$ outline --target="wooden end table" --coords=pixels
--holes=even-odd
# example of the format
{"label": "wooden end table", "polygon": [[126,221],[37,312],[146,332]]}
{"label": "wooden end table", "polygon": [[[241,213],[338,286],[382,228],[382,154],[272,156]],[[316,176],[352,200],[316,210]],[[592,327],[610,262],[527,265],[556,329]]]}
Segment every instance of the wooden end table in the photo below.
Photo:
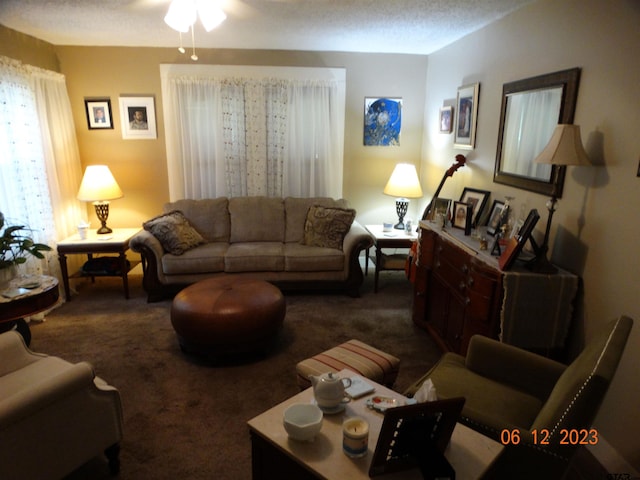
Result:
{"label": "wooden end table", "polygon": [[113,229],[113,232],[109,234],[97,235],[95,228],[89,231],[86,239],[81,239],[78,234],[73,235],[59,242],[57,248],[61,270],[65,293],[67,301],[71,301],[71,296],[69,284],[69,277],[67,266],[67,260],[66,256],[69,254],[87,254],[88,259],[92,259],[94,254],[117,254],[120,262],[120,272],[117,274],[106,274],[86,273],[78,272],[70,277],[91,277],[93,282],[96,276],[118,276],[122,277],[125,298],[129,299],[128,277],[128,273],[136,264],[132,263],[127,265],[126,253],[129,248],[129,241],[141,229],[137,228],[124,228],[122,229]]}
{"label": "wooden end table", "polygon": [[[383,420],[383,415],[366,407],[366,400],[373,395],[381,395],[396,398],[402,405],[406,399],[404,396],[370,380],[365,380],[376,388],[375,393],[347,403],[344,412],[333,415],[325,415],[321,431],[312,442],[300,442],[289,439],[282,422],[284,410],[293,403],[310,403],[313,399],[313,389],[309,388],[261,414],[248,422],[252,445],[252,464],[253,480],[269,480],[275,478],[282,480],[302,480],[311,479],[344,480],[370,479],[368,473]],[[457,480],[476,480],[504,448],[501,444],[461,424],[457,424],[445,453],[446,457],[455,470]],[[370,428],[367,457],[355,459],[348,458],[342,451],[342,423],[346,418],[355,416],[365,417]],[[382,480],[402,480],[423,479],[418,468],[374,478]],[[337,373],[341,377],[349,377],[356,374],[346,369]]]}
{"label": "wooden end table", "polygon": [[30,346],[31,334],[30,329],[24,318],[31,316],[51,308],[59,299],[58,280],[54,277],[43,275],[30,275],[13,279],[5,290],[0,291],[0,333],[7,331],[15,327],[25,340],[26,345]]}
{"label": "wooden end table", "polygon": [[[374,236],[375,256],[374,292],[377,293],[378,289],[379,272],[385,270],[403,270],[405,267],[406,255],[401,255],[397,254],[391,255],[387,255],[383,254],[383,249],[400,248],[411,248],[413,242],[417,240],[417,234],[412,230],[408,236],[404,230],[393,229],[389,232],[383,232],[383,225],[366,225],[365,228]],[[365,274],[368,274],[369,249],[367,249],[365,263]]]}

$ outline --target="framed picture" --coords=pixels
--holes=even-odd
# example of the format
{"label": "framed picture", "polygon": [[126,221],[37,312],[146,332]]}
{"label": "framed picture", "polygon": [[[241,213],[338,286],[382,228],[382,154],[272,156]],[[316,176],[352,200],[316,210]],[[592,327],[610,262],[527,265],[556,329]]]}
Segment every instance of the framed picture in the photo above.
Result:
{"label": "framed picture", "polygon": [[98,129],[113,129],[112,115],[111,110],[111,103],[109,98],[85,98],[85,108],[89,130]]}
{"label": "framed picture", "polygon": [[454,148],[472,150],[475,146],[475,138],[478,108],[479,88],[479,83],[463,86],[458,88],[456,106],[457,116],[455,128]]}
{"label": "framed picture", "polygon": [[402,98],[371,97],[365,97],[364,126],[364,146],[400,146],[400,140],[402,109]]}
{"label": "framed picture", "polygon": [[385,412],[368,473],[370,477],[397,472],[421,466],[427,465],[432,478],[455,478],[455,473],[444,455],[465,402],[463,397],[454,397],[449,399],[432,401],[392,408]]}
{"label": "framed picture", "polygon": [[472,205],[472,226],[476,226],[481,216],[490,195],[490,191],[481,190],[465,187],[461,196],[460,201]]}
{"label": "framed picture", "polygon": [[156,131],[156,122],[154,100],[154,96],[142,97],[124,96],[119,98],[120,112],[122,127],[122,139],[153,139],[157,138]]}
{"label": "framed picture", "polygon": [[450,207],[451,201],[450,199],[442,198],[439,197],[434,200],[434,204],[432,210],[432,219],[436,219],[438,214],[442,214],[445,220],[447,218],[447,214]]}
{"label": "framed picture", "polygon": [[465,231],[470,230],[471,219],[472,213],[472,206],[469,204],[457,201],[454,202],[452,225],[454,227],[464,229]]}
{"label": "framed picture", "polygon": [[518,234],[509,239],[504,250],[498,260],[499,268],[505,271],[509,270],[522,250],[523,247],[529,238],[536,224],[540,217],[536,209],[532,209],[525,220]]}
{"label": "framed picture", "polygon": [[452,132],[453,122],[453,107],[451,106],[440,107],[439,116],[439,125],[440,125],[439,129],[440,133],[445,133],[449,134]]}
{"label": "framed picture", "polygon": [[501,225],[500,226],[501,215],[505,205],[504,201],[494,200],[489,215],[487,223],[487,233],[494,236],[499,229]]}

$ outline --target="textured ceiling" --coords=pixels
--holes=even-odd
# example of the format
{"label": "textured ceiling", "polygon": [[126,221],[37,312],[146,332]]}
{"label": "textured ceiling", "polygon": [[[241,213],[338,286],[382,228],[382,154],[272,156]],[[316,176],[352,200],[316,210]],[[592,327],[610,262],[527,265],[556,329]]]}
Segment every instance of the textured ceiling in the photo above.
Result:
{"label": "textured ceiling", "polygon": [[[219,27],[207,34],[199,23],[195,30],[197,47],[220,48],[266,49],[428,54],[536,0],[220,0],[229,18]],[[0,0],[0,24],[57,45],[174,47],[179,45],[179,34],[168,27],[163,20],[170,0]],[[183,43],[190,44],[190,36]]]}

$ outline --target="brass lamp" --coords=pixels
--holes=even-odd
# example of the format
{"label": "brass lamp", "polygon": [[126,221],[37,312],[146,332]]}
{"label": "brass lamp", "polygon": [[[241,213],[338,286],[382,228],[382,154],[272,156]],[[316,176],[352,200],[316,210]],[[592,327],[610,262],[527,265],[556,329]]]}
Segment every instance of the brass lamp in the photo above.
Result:
{"label": "brass lamp", "polygon": [[107,234],[113,232],[106,224],[109,213],[109,201],[123,197],[123,193],[109,169],[106,165],[93,165],[86,168],[77,196],[79,200],[93,202],[97,216],[101,223],[101,227],[97,231],[98,234]]}
{"label": "brass lamp", "polygon": [[[582,144],[579,125],[560,124],[556,127],[548,144],[534,161],[535,163],[555,165],[563,168],[568,165],[581,166],[586,166],[591,164]],[[527,265],[533,272],[554,274],[558,269],[550,262],[547,256],[550,230],[553,215],[556,209],[557,199],[555,191],[546,205],[549,212],[544,238],[542,245],[538,246],[532,237],[531,241],[536,255]]]}
{"label": "brass lamp", "polygon": [[420,198],[423,194],[415,166],[411,164],[401,163],[396,165],[383,191],[384,194],[397,197],[396,202],[396,212],[399,218],[399,222],[393,227],[396,229],[405,229],[404,218],[407,211],[409,203],[409,198]]}

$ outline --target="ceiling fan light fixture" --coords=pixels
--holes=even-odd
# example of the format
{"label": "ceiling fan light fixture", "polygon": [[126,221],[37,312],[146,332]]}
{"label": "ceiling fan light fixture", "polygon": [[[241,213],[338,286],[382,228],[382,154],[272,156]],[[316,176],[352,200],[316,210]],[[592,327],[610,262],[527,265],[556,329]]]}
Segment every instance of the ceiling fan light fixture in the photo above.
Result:
{"label": "ceiling fan light fixture", "polygon": [[195,23],[197,16],[196,3],[192,0],[172,0],[164,20],[167,25],[178,32],[187,33],[190,27]]}
{"label": "ceiling fan light fixture", "polygon": [[210,0],[197,0],[197,11],[201,22],[206,31],[209,32],[221,24],[226,19],[226,15],[222,9]]}

